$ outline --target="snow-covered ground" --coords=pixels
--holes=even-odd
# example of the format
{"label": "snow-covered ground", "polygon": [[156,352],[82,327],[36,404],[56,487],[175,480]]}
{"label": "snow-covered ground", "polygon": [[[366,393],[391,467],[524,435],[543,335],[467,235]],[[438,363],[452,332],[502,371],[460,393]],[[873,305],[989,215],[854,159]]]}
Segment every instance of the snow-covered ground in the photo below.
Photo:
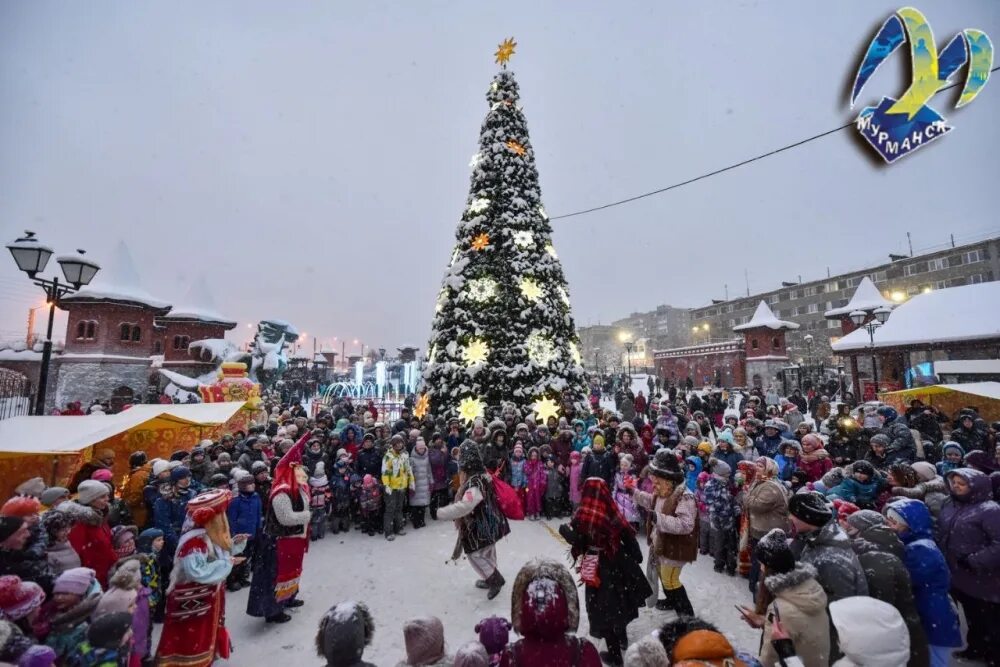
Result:
{"label": "snow-covered ground", "polygon": [[[407,618],[427,613],[442,619],[450,651],[477,637],[473,629],[479,620],[494,614],[510,619],[510,592],[516,573],[522,565],[533,557],[548,557],[566,564],[568,548],[556,532],[560,521],[512,522],[512,533],[499,544],[500,567],[509,584],[496,599],[487,602],[484,591],[474,588],[476,576],[464,559],[456,563],[449,561],[456,535],[452,522],[429,521],[427,527],[416,531],[408,527],[407,534],[390,543],[380,536],[369,537],[356,531],[313,542],[306,559],[301,597],[307,604],[292,612],[294,620],[284,625],[271,625],[245,615],[247,591],[227,594],[227,624],[236,647],[233,657],[219,665],[318,664],[313,645],[319,619],[328,608],[347,599],[365,601],[371,609],[377,626],[373,642],[364,659],[378,665],[392,665],[404,657],[401,626]],[[717,624],[735,644],[749,651],[757,651],[759,633],[742,623],[733,604],[751,604],[745,579],[715,574],[709,557],[700,557],[697,562],[685,568],[682,577],[697,613]],[[674,617],[674,613],[642,608],[639,618],[629,626],[629,636],[632,641]],[[581,621],[580,635],[587,635],[586,618]],[[581,590],[581,612],[585,614]]]}

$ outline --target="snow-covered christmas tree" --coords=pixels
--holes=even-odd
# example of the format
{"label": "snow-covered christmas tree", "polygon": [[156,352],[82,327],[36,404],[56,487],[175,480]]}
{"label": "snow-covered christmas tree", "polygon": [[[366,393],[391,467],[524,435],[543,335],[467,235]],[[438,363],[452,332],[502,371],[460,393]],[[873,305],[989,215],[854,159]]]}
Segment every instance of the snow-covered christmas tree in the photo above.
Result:
{"label": "snow-covered christmas tree", "polygon": [[424,378],[426,390],[417,403],[417,414],[428,411],[435,416],[459,416],[469,422],[511,402],[524,414],[533,412],[544,419],[559,412],[563,403],[581,403],[585,389],[579,345],[572,316],[567,284],[551,238],[551,227],[542,204],[534,153],[519,100],[516,77],[505,67],[516,44],[510,39],[501,44],[496,56],[502,68],[495,76],[486,95],[490,107],[481,128],[478,152],[473,156],[471,182],[467,203],[456,233],[456,245],[437,300]]}

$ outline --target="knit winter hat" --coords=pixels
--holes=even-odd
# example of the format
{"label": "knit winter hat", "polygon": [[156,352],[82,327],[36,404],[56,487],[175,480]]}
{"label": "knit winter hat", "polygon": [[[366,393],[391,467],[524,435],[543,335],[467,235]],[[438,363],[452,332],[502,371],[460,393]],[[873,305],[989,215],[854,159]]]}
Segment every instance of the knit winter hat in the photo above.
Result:
{"label": "knit winter hat", "polygon": [[60,574],[54,582],[53,591],[54,594],[65,593],[81,596],[85,595],[93,583],[96,579],[96,572],[90,568],[80,567],[69,569]]}
{"label": "knit winter hat", "polygon": [[827,504],[825,498],[816,492],[807,492],[793,495],[789,502],[789,513],[800,520],[809,525],[817,527],[825,525],[832,517],[832,510]]}
{"label": "knit winter hat", "polygon": [[864,509],[851,514],[846,520],[848,525],[859,532],[871,527],[885,524],[884,517],[879,513],[873,510]]}
{"label": "knit winter hat", "polygon": [[432,616],[412,618],[404,623],[403,632],[407,658],[407,663],[411,665],[430,665],[441,660],[445,656],[444,633],[443,623],[437,618]]}
{"label": "knit winter hat", "polygon": [[933,464],[925,461],[917,461],[919,462],[912,463],[911,466],[920,482],[927,482],[933,480],[937,475],[936,470]]}
{"label": "knit winter hat", "polygon": [[513,452],[515,455],[519,455],[523,457],[524,453],[524,449],[522,444],[519,442],[513,446]]}
{"label": "knit winter hat", "polygon": [[15,496],[4,503],[0,510],[0,516],[11,516],[25,518],[38,514],[41,510],[41,502],[36,497],[30,496]]}
{"label": "knit winter hat", "polygon": [[795,566],[795,558],[789,546],[786,533],[781,528],[774,528],[762,537],[754,549],[754,554],[760,562],[766,566],[769,574],[782,574],[792,571]]}
{"label": "knit winter hat", "polygon": [[170,481],[175,484],[181,480],[192,477],[189,468],[182,465],[171,470],[170,477]]}
{"label": "knit winter hat", "polygon": [[48,507],[52,506],[61,499],[69,499],[70,494],[69,490],[63,487],[51,487],[43,491],[40,498],[42,504]]}
{"label": "knit winter hat", "polygon": [[4,618],[14,621],[22,619],[41,606],[45,598],[45,593],[39,585],[30,581],[23,581],[16,575],[0,576],[0,612]]}
{"label": "knit winter hat", "polygon": [[121,547],[129,539],[135,540],[137,537],[139,532],[137,527],[133,525],[129,526],[123,525],[119,525],[111,529],[112,537],[112,541],[115,548]]}
{"label": "knit winter hat", "polygon": [[15,488],[15,494],[32,496],[38,498],[46,488],[46,485],[44,481],[41,477],[34,477],[22,483]]}
{"label": "knit winter hat", "polygon": [[731,473],[731,467],[724,461],[720,460],[716,460],[711,469],[712,474],[724,478],[728,479]]}
{"label": "knit winter hat", "polygon": [[98,616],[92,621],[87,631],[87,639],[94,648],[115,649],[121,645],[124,638],[131,628],[132,620],[132,614],[127,612],[116,612]]}
{"label": "knit winter hat", "polygon": [[161,459],[158,459],[153,462],[152,469],[153,477],[158,477],[165,472],[167,472],[170,468],[169,462]]}
{"label": "knit winter hat", "polygon": [[873,465],[867,461],[861,460],[862,461],[857,461],[852,464],[852,473],[861,473],[865,475],[869,478],[869,482],[876,475],[876,471]]}
{"label": "knit winter hat", "polygon": [[890,440],[888,436],[884,434],[880,433],[871,437],[869,442],[873,445],[878,444],[886,447],[890,444]]}
{"label": "knit winter hat", "polygon": [[268,464],[262,461],[257,461],[252,463],[251,468],[251,473],[255,476],[262,472],[269,472]]}
{"label": "knit winter hat", "polygon": [[147,554],[152,552],[152,544],[156,539],[164,537],[164,534],[162,530],[155,528],[148,528],[140,533],[136,543],[137,549],[138,552]]}
{"label": "knit winter hat", "polygon": [[362,480],[363,487],[371,487],[375,485],[375,478],[370,474],[365,474]]}
{"label": "knit winter hat", "polygon": [[0,516],[0,542],[4,541],[16,533],[24,523],[23,519],[19,517],[14,517]]}
{"label": "knit winter hat", "polygon": [[593,436],[592,441],[593,447],[598,445],[605,446],[605,438],[603,434],[598,433]]}
{"label": "knit winter hat", "polygon": [[473,440],[466,440],[460,445],[459,464],[460,468],[468,474],[474,474],[484,472],[485,468],[478,445]]}
{"label": "knit winter hat", "polygon": [[365,648],[370,644],[375,630],[374,622],[366,605],[362,602],[346,601],[331,607],[321,618],[315,641],[316,650],[318,655],[326,658],[328,665],[352,665],[369,664],[360,662]]}
{"label": "knit winter hat", "polygon": [[475,626],[474,631],[478,633],[479,641],[489,655],[495,655],[500,654],[509,642],[509,632],[512,627],[511,623],[507,619],[496,616],[491,616],[482,620]]}
{"label": "knit winter hat", "polygon": [[661,667],[669,664],[668,657],[662,643],[653,635],[647,635],[631,645],[625,653],[624,662],[631,667]]}
{"label": "knit winter hat", "polygon": [[697,446],[696,450],[699,454],[703,454],[710,455],[713,453],[713,447],[711,443],[706,441],[701,441]]}
{"label": "knit winter hat", "polygon": [[103,482],[108,482],[113,479],[113,475],[110,469],[103,468],[94,471],[91,477],[91,479]]}
{"label": "knit winter hat", "polygon": [[688,435],[682,439],[682,444],[690,451],[695,451],[698,447],[701,441],[696,437]]}
{"label": "knit winter hat", "polygon": [[856,504],[839,499],[834,499],[833,504],[838,520],[845,520],[860,509]]}
{"label": "knit winter hat", "polygon": [[31,645],[18,659],[18,667],[50,667],[55,664],[57,656],[56,651],[47,645]]}
{"label": "knit winter hat", "polygon": [[94,480],[85,480],[78,485],[78,502],[83,505],[89,505],[100,498],[106,496],[110,495],[108,487],[102,482]]}
{"label": "knit winter hat", "polygon": [[490,658],[481,642],[471,641],[459,648],[455,655],[453,665],[456,667],[489,667],[490,663]]}
{"label": "knit winter hat", "polygon": [[682,483],[684,476],[676,457],[672,450],[661,448],[655,452],[653,459],[649,464],[649,470],[652,475],[662,478],[677,484]]}

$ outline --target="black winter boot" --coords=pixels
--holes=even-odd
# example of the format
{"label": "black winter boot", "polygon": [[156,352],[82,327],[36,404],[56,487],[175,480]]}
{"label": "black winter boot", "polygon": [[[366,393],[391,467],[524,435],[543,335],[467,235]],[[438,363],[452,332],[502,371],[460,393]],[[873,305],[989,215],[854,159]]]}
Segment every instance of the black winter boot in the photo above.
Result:
{"label": "black winter boot", "polygon": [[675,591],[668,590],[661,585],[664,595],[664,597],[656,602],[655,608],[660,611],[666,611],[675,610],[677,601]]}
{"label": "black winter boot", "polygon": [[493,574],[486,581],[488,588],[487,596],[488,600],[494,599],[500,592],[505,583],[505,580],[497,569]]}
{"label": "black winter boot", "polygon": [[675,609],[680,616],[695,616],[694,611],[685,588],[686,587],[682,586],[674,591],[676,602]]}

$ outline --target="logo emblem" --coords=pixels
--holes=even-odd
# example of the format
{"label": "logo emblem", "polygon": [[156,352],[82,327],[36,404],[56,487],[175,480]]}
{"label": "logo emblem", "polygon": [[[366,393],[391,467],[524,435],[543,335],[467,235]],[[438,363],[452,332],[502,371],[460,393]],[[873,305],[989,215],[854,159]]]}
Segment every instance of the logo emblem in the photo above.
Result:
{"label": "logo emblem", "polygon": [[955,36],[939,54],[929,25],[922,13],[910,6],[899,10],[887,19],[871,42],[857,74],[852,90],[851,105],[853,109],[863,87],[881,64],[905,42],[909,42],[912,65],[911,84],[899,99],[885,96],[877,106],[862,109],[855,122],[856,128],[870,145],[890,164],[952,130],[941,115],[927,104],[936,93],[950,85],[949,80],[960,69],[968,63],[966,80],[956,108],[969,104],[986,85],[993,62],[993,46],[988,36],[980,30],[966,29]]}

